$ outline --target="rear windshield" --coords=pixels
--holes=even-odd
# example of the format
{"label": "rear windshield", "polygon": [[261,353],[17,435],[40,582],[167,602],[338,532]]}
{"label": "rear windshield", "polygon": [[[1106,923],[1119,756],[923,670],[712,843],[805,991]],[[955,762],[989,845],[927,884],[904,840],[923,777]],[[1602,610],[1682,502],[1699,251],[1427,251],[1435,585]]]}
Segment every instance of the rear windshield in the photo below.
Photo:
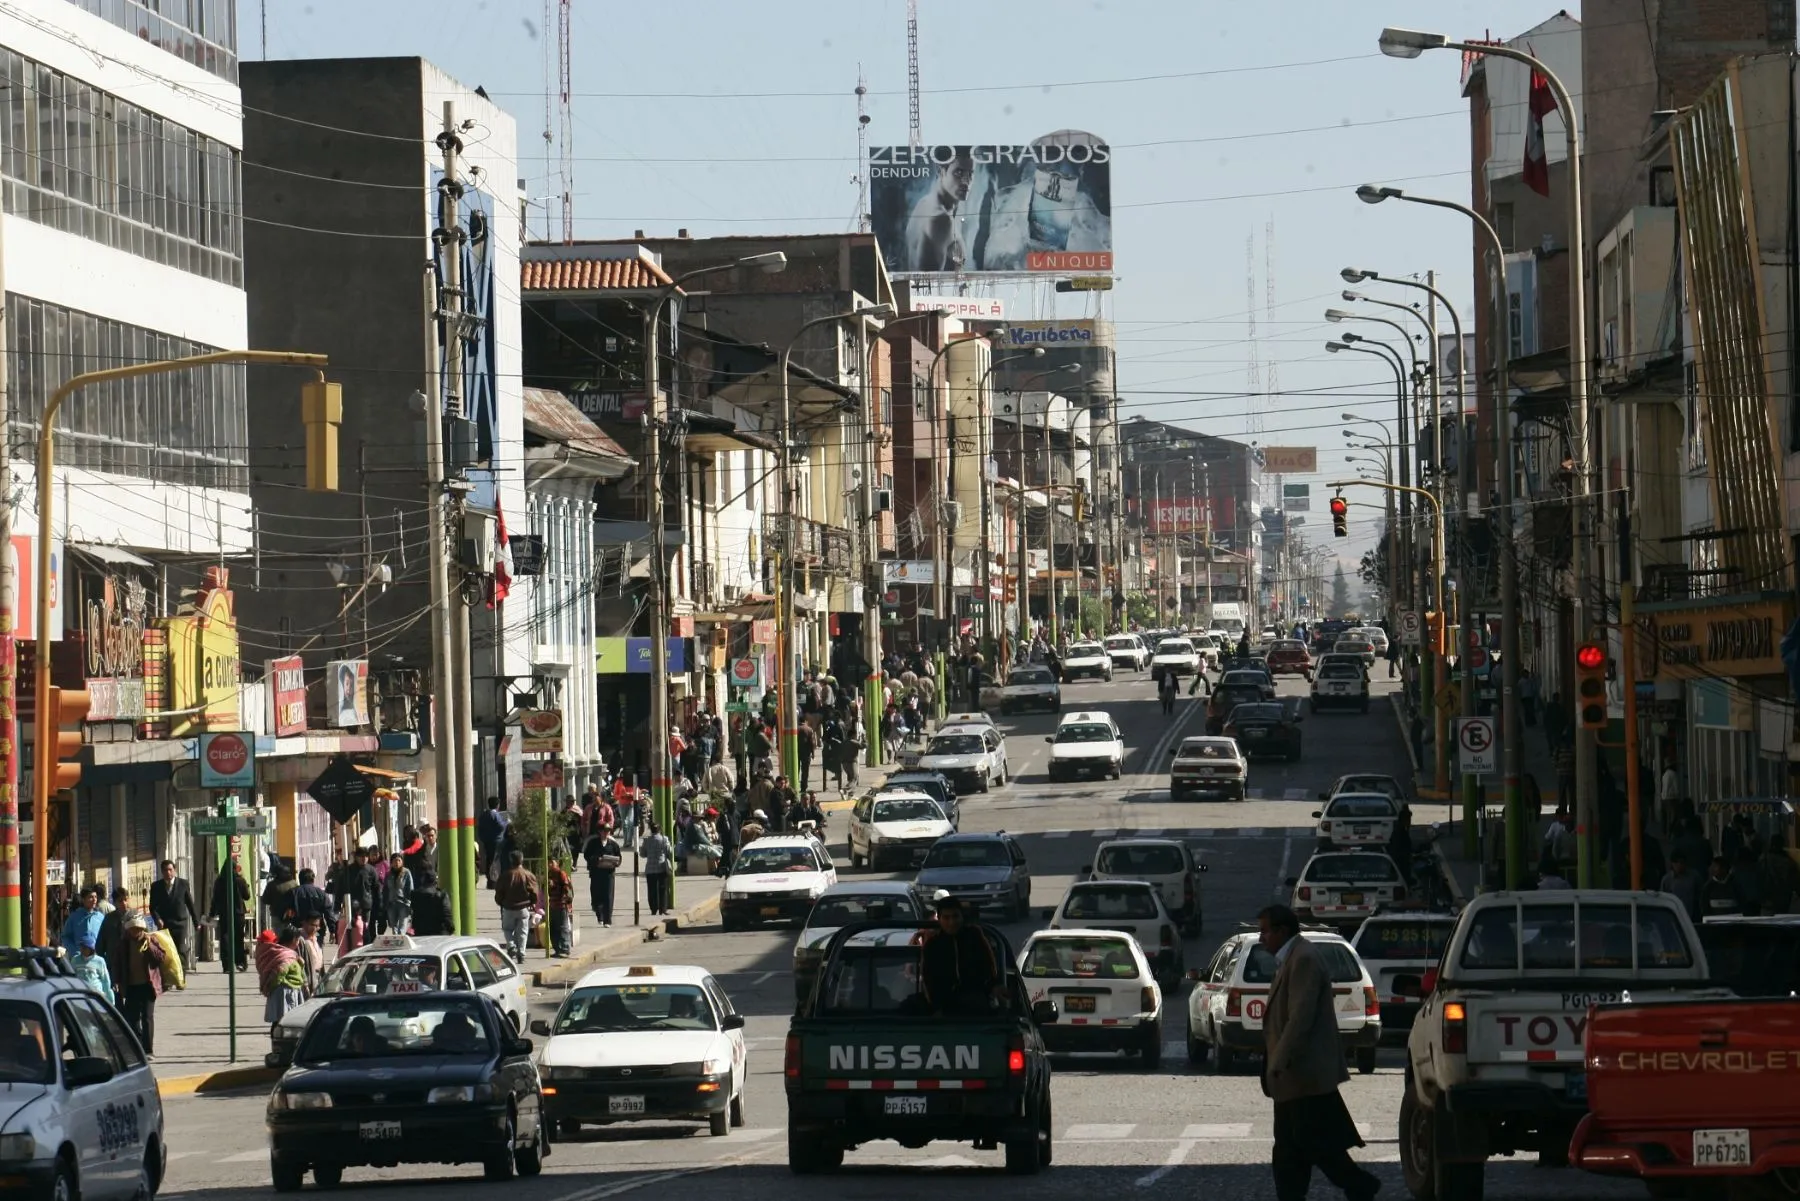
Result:
{"label": "rear windshield", "polygon": [[1302,642],[1295,640],[1282,640],[1272,643],[1269,649],[1271,653],[1278,652],[1304,652],[1305,647]]}
{"label": "rear windshield", "polygon": [[1350,663],[1336,663],[1327,665],[1318,672],[1320,678],[1333,679],[1360,679],[1362,674],[1360,668]]}
{"label": "rear windshield", "polygon": [[1128,888],[1101,885],[1072,890],[1064,908],[1063,916],[1070,919],[1095,920],[1151,919],[1158,916],[1154,893],[1149,888]]}
{"label": "rear windshield", "polygon": [[1261,672],[1251,671],[1236,670],[1225,673],[1220,682],[1220,686],[1225,687],[1241,686],[1255,688],[1260,688],[1266,679]]}
{"label": "rear windshield", "polygon": [[1049,670],[1044,668],[1022,668],[1012,672],[1008,678],[1008,684],[1041,684],[1053,682],[1053,677]]}
{"label": "rear windshield", "polygon": [[1114,738],[1111,728],[1095,723],[1063,725],[1056,733],[1055,740],[1059,743],[1109,742]]}
{"label": "rear windshield", "polygon": [[1178,847],[1170,846],[1141,845],[1105,847],[1100,851],[1096,870],[1104,874],[1128,877],[1177,875],[1186,871],[1184,857]]}
{"label": "rear windshield", "polygon": [[1034,943],[1027,957],[1024,975],[1037,978],[1122,979],[1135,978],[1140,972],[1127,940],[1115,938],[1093,939],[1045,938]]}
{"label": "rear windshield", "polygon": [[1394,804],[1389,798],[1374,796],[1342,796],[1333,800],[1327,807],[1326,816],[1333,818],[1389,819],[1395,816]]}
{"label": "rear windshield", "polygon": [[1282,706],[1274,704],[1244,704],[1237,707],[1231,714],[1232,720],[1240,723],[1246,721],[1280,721],[1284,715]]}
{"label": "rear windshield", "polygon": [[1309,882],[1385,883],[1399,880],[1397,868],[1387,856],[1370,854],[1328,854],[1315,856],[1307,866],[1303,877]]}
{"label": "rear windshield", "polygon": [[1651,905],[1637,907],[1634,927],[1632,905],[1611,903],[1578,905],[1574,901],[1536,902],[1486,909],[1474,917],[1459,963],[1469,969],[1571,971],[1581,970],[1632,971],[1634,950],[1638,971],[1682,970],[1693,966],[1692,952],[1672,909]]}
{"label": "rear windshield", "polygon": [[877,894],[831,896],[822,899],[815,904],[807,920],[807,927],[837,928],[861,922],[912,919],[917,916],[916,904],[909,895]]}
{"label": "rear windshield", "polygon": [[1192,644],[1186,640],[1168,639],[1158,645],[1156,654],[1161,655],[1188,654],[1193,652],[1194,648]]}
{"label": "rear windshield", "polygon": [[1005,846],[993,841],[948,842],[940,841],[933,846],[922,865],[924,869],[943,868],[1006,866],[1011,861]]}
{"label": "rear windshield", "polygon": [[1401,796],[1397,783],[1390,777],[1371,775],[1352,775],[1341,778],[1334,791],[1338,793],[1355,792],[1378,792],[1397,799]]}
{"label": "rear windshield", "polygon": [[956,735],[936,738],[929,744],[927,755],[976,755],[984,752],[984,741],[979,735]]}
{"label": "rear windshield", "polygon": [[873,804],[871,820],[875,822],[908,821],[943,821],[943,815],[936,802],[922,798],[905,798],[883,799],[877,798]]}
{"label": "rear windshield", "polygon": [[[1343,943],[1308,940],[1326,966],[1332,981],[1336,983],[1359,982],[1362,976],[1362,969],[1357,956]],[[1259,945],[1253,944],[1244,966],[1243,981],[1249,984],[1266,984],[1272,982],[1278,966],[1272,954]]]}
{"label": "rear windshield", "polygon": [[1356,937],[1356,949],[1363,960],[1438,960],[1454,926],[1453,923],[1394,920],[1380,920],[1366,923]]}
{"label": "rear windshield", "polygon": [[1217,742],[1195,743],[1191,742],[1182,744],[1178,757],[1184,759],[1237,759],[1237,749],[1234,742]]}
{"label": "rear windshield", "polygon": [[1136,650],[1139,644],[1135,638],[1127,637],[1108,638],[1105,645],[1108,649]]}

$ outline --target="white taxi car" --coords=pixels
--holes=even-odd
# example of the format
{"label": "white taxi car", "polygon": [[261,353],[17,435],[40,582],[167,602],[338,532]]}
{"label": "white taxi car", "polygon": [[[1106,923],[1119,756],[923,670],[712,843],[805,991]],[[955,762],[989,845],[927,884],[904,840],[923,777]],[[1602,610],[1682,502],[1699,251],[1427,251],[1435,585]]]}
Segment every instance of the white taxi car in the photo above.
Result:
{"label": "white taxi car", "polygon": [[1064,715],[1055,734],[1044,739],[1051,745],[1048,773],[1051,782],[1075,778],[1084,773],[1090,773],[1098,777],[1120,778],[1125,751],[1120,730],[1109,714],[1099,711],[1083,711]]}
{"label": "white taxi car", "polygon": [[1396,908],[1370,917],[1358,929],[1351,943],[1371,974],[1380,1004],[1382,1042],[1404,1046],[1421,1004],[1419,997],[1400,994],[1395,985],[1398,976],[1423,976],[1437,965],[1458,919],[1453,914]]}
{"label": "white taxi car", "polygon": [[0,1095],[5,1101],[0,1123],[0,1175],[5,1195],[88,1201],[153,1197],[162,1182],[167,1159],[163,1112],[157,1082],[138,1041],[111,1005],[86,988],[58,949],[0,948],[0,1049]]}
{"label": "white taxi car", "polygon": [[1371,642],[1376,658],[1385,658],[1389,649],[1389,637],[1379,626],[1364,626],[1348,631],[1353,636],[1363,638]]}
{"label": "white taxi car", "polygon": [[938,839],[955,831],[938,802],[923,792],[887,791],[858,799],[851,810],[848,838],[851,867],[867,866],[878,871],[888,867],[911,867],[919,864]]}
{"label": "white taxi car", "polygon": [[1001,692],[1001,711],[1003,715],[1034,709],[1041,709],[1048,712],[1059,712],[1061,707],[1061,689],[1057,677],[1048,666],[1039,664],[1021,664],[1011,669]]}
{"label": "white taxi car", "polygon": [[838,881],[836,867],[823,843],[807,835],[779,835],[762,837],[739,851],[720,893],[721,925],[728,932],[771,921],[804,922],[817,898]]}
{"label": "white taxi car", "polygon": [[797,1002],[803,1002],[809,997],[824,959],[825,947],[832,935],[845,926],[871,921],[893,921],[903,924],[916,924],[927,920],[927,909],[916,896],[910,881],[876,880],[856,880],[838,884],[827,890],[814,906],[796,941],[793,954],[793,966]]}
{"label": "white taxi car", "polygon": [[1220,736],[1197,736],[1185,738],[1173,752],[1170,780],[1171,801],[1181,801],[1192,795],[1213,795],[1240,802],[1245,799],[1249,762],[1234,738]]}
{"label": "white taxi car", "polygon": [[1377,792],[1364,793],[1340,793],[1330,799],[1321,810],[1312,812],[1318,822],[1316,832],[1320,850],[1385,848],[1392,840],[1398,815],[1398,805],[1392,798]]}
{"label": "white taxi car", "polygon": [[1406,899],[1406,888],[1395,864],[1386,853],[1367,851],[1334,851],[1314,853],[1298,876],[1287,881],[1293,890],[1292,908],[1301,919],[1341,927],[1355,927],[1381,907]]}
{"label": "white taxi car", "polygon": [[[1187,1055],[1192,1064],[1204,1063],[1210,1054],[1217,1072],[1227,1074],[1241,1057],[1264,1052],[1263,1024],[1268,995],[1277,967],[1274,956],[1260,945],[1256,931],[1243,931],[1227,939],[1205,967],[1188,974],[1195,984],[1188,997]],[[1332,984],[1333,1002],[1341,1042],[1352,1052],[1359,1073],[1374,1071],[1381,1030],[1376,991],[1366,968],[1349,943],[1339,934],[1308,928],[1300,933],[1322,957]]]}
{"label": "white taxi car", "polygon": [[1115,879],[1096,881],[1079,881],[1071,885],[1049,916],[1049,930],[1105,928],[1127,932],[1145,949],[1160,979],[1178,980],[1184,969],[1184,955],[1176,919],[1163,904],[1157,886],[1143,881]]}
{"label": "white taxi car", "polygon": [[340,996],[427,992],[440,989],[481,991],[497,1003],[516,1032],[523,1029],[528,1016],[528,981],[497,943],[488,938],[476,936],[439,936],[417,937],[391,932],[335,961],[324,973],[312,998],[288,1010],[271,1031],[272,1050],[265,1057],[266,1065],[285,1068],[290,1062],[308,1023],[331,999]]}
{"label": "white taxi car", "polygon": [[1126,668],[1136,671],[1142,671],[1149,661],[1149,653],[1138,634],[1119,634],[1107,637],[1104,641],[1104,645],[1115,669]]}
{"label": "white taxi car", "polygon": [[534,1020],[531,1031],[545,1038],[538,1060],[545,1113],[560,1137],[574,1137],[582,1125],[663,1119],[706,1122],[715,1137],[744,1125],[747,1058],[743,1019],[717,980],[701,966],[655,965],[602,967],[583,976],[563,1000],[553,1020]]}
{"label": "white taxi car", "polygon": [[1165,673],[1172,673],[1178,677],[1194,675],[1201,670],[1202,659],[1193,642],[1184,637],[1171,637],[1159,642],[1152,657],[1150,667],[1153,679],[1159,681]]}
{"label": "white taxi car", "polygon": [[917,765],[919,769],[937,771],[949,779],[961,796],[969,789],[985,792],[991,787],[1005,785],[1008,773],[1005,740],[996,727],[989,722],[982,725],[943,724],[928,743]]}
{"label": "white taxi car", "polygon": [[1211,634],[1199,631],[1190,631],[1186,636],[1205,665],[1210,669],[1217,669],[1221,661],[1223,644],[1219,639],[1214,638]]}
{"label": "white taxi car", "polygon": [[1065,682],[1089,676],[1109,681],[1113,678],[1113,661],[1106,647],[1100,643],[1088,641],[1071,644],[1062,662],[1062,674]]}
{"label": "white taxi car", "polygon": [[1071,929],[1040,931],[1032,934],[1019,955],[1018,966],[1033,1003],[1047,999],[1058,1007],[1057,1020],[1037,1027],[1047,1050],[1053,1053],[1112,1051],[1139,1054],[1143,1067],[1152,1071],[1160,1066],[1162,1048],[1163,996],[1147,957],[1135,938],[1119,931]]}
{"label": "white taxi car", "polygon": [[1310,693],[1311,707],[1315,713],[1322,713],[1328,708],[1351,708],[1363,713],[1369,712],[1371,704],[1370,683],[1365,669],[1350,656],[1337,657],[1335,661],[1329,656],[1322,659],[1315,670]]}
{"label": "white taxi car", "polygon": [[1197,934],[1204,920],[1199,876],[1208,869],[1198,862],[1188,844],[1178,839],[1154,837],[1127,837],[1104,841],[1097,847],[1092,864],[1082,869],[1083,878],[1093,880],[1136,880],[1151,884],[1157,889],[1163,904],[1185,933]]}
{"label": "white taxi car", "polygon": [[1318,793],[1318,800],[1325,801],[1341,793],[1358,792],[1379,792],[1404,805],[1408,794],[1398,779],[1391,775],[1372,773],[1352,773],[1338,777],[1328,789]]}

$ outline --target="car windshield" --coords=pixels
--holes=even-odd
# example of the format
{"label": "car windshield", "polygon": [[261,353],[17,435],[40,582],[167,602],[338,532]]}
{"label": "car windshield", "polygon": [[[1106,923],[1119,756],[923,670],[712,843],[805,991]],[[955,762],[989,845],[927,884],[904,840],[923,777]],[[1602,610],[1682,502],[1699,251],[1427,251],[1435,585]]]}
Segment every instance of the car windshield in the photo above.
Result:
{"label": "car windshield", "polygon": [[808,872],[818,870],[818,865],[814,852],[806,846],[758,846],[754,844],[740,851],[732,868],[732,874],[747,874],[777,872]]}
{"label": "car windshield", "polygon": [[1070,648],[1067,657],[1071,659],[1093,657],[1104,655],[1105,650],[1101,645],[1094,643],[1079,643]]}
{"label": "car windshield", "polygon": [[1397,783],[1392,777],[1373,775],[1352,775],[1341,778],[1334,790],[1335,793],[1354,792],[1377,792],[1399,800],[1402,794]]}
{"label": "car windshield", "polygon": [[438,956],[392,955],[352,955],[335,963],[324,975],[316,992],[325,995],[364,995],[399,994],[435,991],[442,987],[442,967]]}
{"label": "car windshield", "polygon": [[1108,649],[1134,650],[1138,648],[1137,639],[1130,637],[1115,637],[1107,639],[1105,644]]}
{"label": "car windshield", "polygon": [[1427,960],[1435,962],[1440,956],[1454,927],[1452,922],[1434,921],[1412,921],[1401,919],[1378,919],[1367,922],[1357,934],[1356,949],[1363,960]]}
{"label": "car windshield", "polygon": [[997,841],[980,840],[976,841],[940,841],[932,847],[922,865],[922,869],[978,867],[1003,867],[1009,864],[1010,858],[1006,847]]}
{"label": "car windshield", "polygon": [[1161,655],[1171,655],[1192,654],[1194,650],[1193,644],[1184,639],[1166,639],[1158,645],[1156,654]]}
{"label": "car windshield", "polygon": [[1261,672],[1240,669],[1227,672],[1220,681],[1219,687],[1240,687],[1259,688],[1265,683],[1265,678]]}
{"label": "car windshield", "polygon": [[1096,723],[1067,724],[1059,728],[1055,736],[1056,743],[1076,743],[1109,742],[1115,739],[1112,730],[1107,726]]}
{"label": "car windshield", "polygon": [[301,1065],[366,1058],[449,1056],[488,1056],[493,1048],[478,1005],[435,998],[417,1003],[393,1001],[381,1005],[342,1001],[328,1005],[308,1023],[295,1059]]}
{"label": "car windshield", "polygon": [[1158,916],[1154,892],[1149,887],[1128,887],[1101,885],[1079,886],[1071,890],[1063,909],[1064,918],[1084,920],[1136,920],[1151,919]]}
{"label": "car windshield", "polygon": [[824,897],[815,904],[807,920],[807,927],[836,928],[868,921],[906,920],[916,918],[917,910],[910,895],[880,894],[862,895],[837,895]]}
{"label": "car windshield", "polygon": [[984,749],[983,739],[978,735],[952,735],[934,738],[928,746],[927,755],[973,755],[982,753]]}
{"label": "car windshield", "polygon": [[1303,878],[1310,883],[1328,882],[1332,883],[1373,884],[1396,882],[1399,878],[1397,868],[1386,855],[1366,854],[1329,854],[1315,856],[1306,867]]}
{"label": "car windshield", "polygon": [[1473,919],[1461,957],[1461,966],[1472,969],[1535,970],[1584,970],[1632,971],[1634,952],[1636,971],[1684,969],[1692,966],[1692,951],[1672,910],[1666,906],[1606,903],[1578,905],[1573,901],[1501,905],[1484,910]]}
{"label": "car windshield", "polygon": [[1091,939],[1059,938],[1042,938],[1033,942],[1026,958],[1024,974],[1033,978],[1132,979],[1139,975],[1137,961],[1128,942],[1121,938]]}
{"label": "car windshield", "polygon": [[[1333,983],[1357,982],[1361,980],[1363,972],[1357,956],[1350,948],[1341,942],[1309,939],[1309,943],[1325,965]],[[1244,964],[1243,981],[1247,984],[1267,984],[1273,981],[1278,966],[1273,955],[1258,944],[1253,944]]]}
{"label": "car windshield", "polygon": [[51,1053],[53,1045],[42,1006],[32,1002],[9,1000],[0,1002],[0,1083],[48,1085],[55,1082],[55,1058]]}
{"label": "car windshield", "polygon": [[1283,707],[1277,704],[1241,704],[1232,711],[1231,720],[1236,723],[1251,722],[1281,721],[1283,717]]}
{"label": "car windshield", "polygon": [[877,798],[873,804],[872,817],[873,822],[914,821],[943,821],[943,815],[936,802],[925,798],[901,798],[883,799]]}
{"label": "car windshield", "polygon": [[1236,760],[1238,751],[1235,742],[1225,741],[1207,741],[1203,742],[1184,742],[1180,748],[1178,758],[1185,759],[1225,759]]}
{"label": "car windshield", "polygon": [[699,985],[630,982],[577,988],[564,1002],[557,1015],[553,1029],[555,1035],[672,1030],[707,1031],[717,1030],[713,1007]]}
{"label": "car windshield", "polygon": [[1185,858],[1178,846],[1153,845],[1123,845],[1103,847],[1097,857],[1096,872],[1108,875],[1131,877],[1180,875],[1186,870]]}
{"label": "car windshield", "polygon": [[1016,685],[1032,685],[1054,683],[1054,678],[1048,668],[1034,667],[1025,667],[1014,670],[1008,678],[1008,683]]}
{"label": "car windshield", "polygon": [[1335,797],[1326,808],[1325,815],[1332,818],[1391,819],[1396,815],[1393,800],[1383,796],[1367,795],[1352,795]]}
{"label": "car windshield", "polygon": [[1316,673],[1323,679],[1340,679],[1357,680],[1362,678],[1362,671],[1358,665],[1347,662],[1328,663]]}

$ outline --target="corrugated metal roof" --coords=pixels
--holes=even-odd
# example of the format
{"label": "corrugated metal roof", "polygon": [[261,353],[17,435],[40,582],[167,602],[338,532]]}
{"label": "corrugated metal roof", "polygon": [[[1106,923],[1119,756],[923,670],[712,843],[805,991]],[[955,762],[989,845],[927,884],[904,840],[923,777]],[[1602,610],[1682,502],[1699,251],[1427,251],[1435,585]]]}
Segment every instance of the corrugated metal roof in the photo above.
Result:
{"label": "corrugated metal roof", "polygon": [[600,428],[561,393],[555,390],[527,387],[524,391],[524,423],[529,430],[548,440],[565,444],[573,450],[630,461],[631,457],[625,449]]}
{"label": "corrugated metal roof", "polygon": [[521,288],[523,292],[542,291],[573,292],[612,291],[645,291],[667,286],[672,283],[670,276],[653,262],[643,257],[594,257],[588,258],[528,259],[521,263]]}

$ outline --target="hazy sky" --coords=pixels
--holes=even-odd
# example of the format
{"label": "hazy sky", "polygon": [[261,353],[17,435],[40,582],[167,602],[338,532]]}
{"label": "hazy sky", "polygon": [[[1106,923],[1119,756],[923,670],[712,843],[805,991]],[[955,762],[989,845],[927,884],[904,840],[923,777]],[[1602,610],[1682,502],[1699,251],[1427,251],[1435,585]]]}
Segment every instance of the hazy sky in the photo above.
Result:
{"label": "hazy sky", "polygon": [[[1352,195],[1359,182],[1389,182],[1421,194],[1468,200],[1468,125],[1457,54],[1439,51],[1410,62],[1382,57],[1375,42],[1384,23],[1438,30],[1455,37],[1511,36],[1555,13],[1553,7],[1500,0],[1393,0],[1378,4],[1278,0],[1257,4],[1148,0],[921,0],[922,129],[925,142],[1023,142],[1061,128],[1089,129],[1112,143],[1116,286],[1103,311],[1116,321],[1123,409],[1223,436],[1322,449],[1308,533],[1330,544],[1320,483],[1344,471],[1339,413],[1347,409],[1392,419],[1392,373],[1371,355],[1326,355],[1322,309],[1338,301],[1340,267],[1357,264],[1394,275],[1437,269],[1443,289],[1466,306],[1470,291],[1470,232],[1456,215],[1393,202],[1370,209]],[[670,0],[652,5],[573,0],[575,232],[579,238],[654,233],[832,232],[855,228],[858,164],[855,95],[859,67],[867,78],[870,145],[906,142],[905,0]],[[423,55],[514,112],[532,197],[548,196],[543,154],[547,49],[543,0],[269,0],[266,50],[269,58]],[[1246,240],[1254,233],[1259,357],[1277,367],[1279,392],[1247,402]],[[1085,315],[1084,298],[1006,290],[1012,315]],[[239,0],[243,57],[260,58],[263,2]],[[1353,562],[1373,531],[1365,519],[1335,546]],[[1266,312],[1265,225],[1274,222],[1273,311]]]}

